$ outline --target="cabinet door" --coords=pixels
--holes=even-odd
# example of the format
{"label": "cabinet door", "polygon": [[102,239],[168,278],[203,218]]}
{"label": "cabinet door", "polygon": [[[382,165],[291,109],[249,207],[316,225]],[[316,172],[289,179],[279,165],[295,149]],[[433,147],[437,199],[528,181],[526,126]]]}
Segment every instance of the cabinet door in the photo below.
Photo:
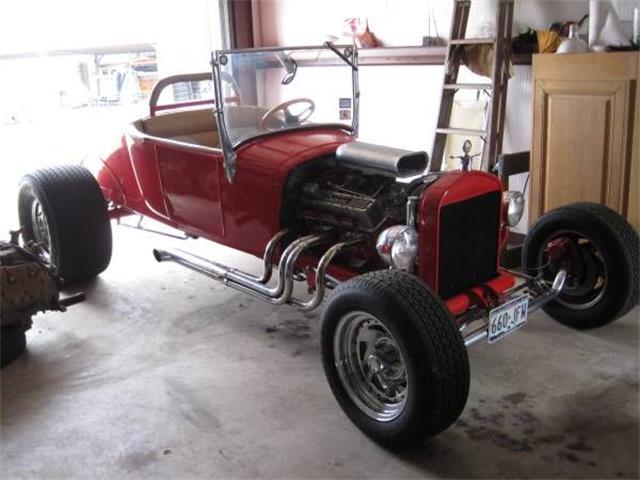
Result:
{"label": "cabinet door", "polygon": [[530,221],[534,221],[539,215],[558,206],[577,201],[587,201],[605,204],[622,214],[626,213],[626,194],[630,151],[629,130],[630,112],[630,82],[626,80],[615,81],[561,80],[537,80],[535,84],[531,182],[531,204]]}

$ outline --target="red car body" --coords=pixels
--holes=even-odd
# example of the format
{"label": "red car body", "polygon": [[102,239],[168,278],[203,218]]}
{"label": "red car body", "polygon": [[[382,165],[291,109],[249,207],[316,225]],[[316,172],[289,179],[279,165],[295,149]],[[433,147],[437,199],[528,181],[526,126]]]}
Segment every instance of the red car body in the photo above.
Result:
{"label": "red car body", "polygon": [[[433,171],[426,152],[414,152],[358,141],[359,105],[357,49],[327,43],[321,47],[303,47],[218,51],[212,57],[213,74],[178,75],[161,80],[151,94],[149,117],[131,123],[117,149],[100,162],[97,173],[80,166],[41,169],[24,177],[17,200],[24,244],[48,258],[66,281],[84,280],[105,271],[112,256],[111,220],[134,214],[154,219],[193,237],[199,237],[263,258],[262,274],[257,275],[175,248],[152,250],[157,262],[172,262],[273,305],[289,304],[306,313],[321,305],[329,288],[334,290],[325,305],[320,328],[320,345],[324,370],[331,389],[344,412],[362,431],[384,446],[401,447],[440,433],[457,419],[466,405],[470,375],[467,348],[485,338],[491,344],[526,325],[528,314],[541,308],[561,322],[579,329],[604,325],[627,313],[639,302],[638,236],[620,215],[601,205],[579,203],[555,209],[542,216],[531,229],[522,248],[524,273],[502,269],[499,263],[509,230],[521,220],[525,203],[523,192],[504,191],[496,175],[475,171]],[[340,66],[350,75],[340,75],[345,85],[328,96],[321,89],[327,78],[316,68],[322,55],[328,67]],[[189,86],[173,90],[174,104],[157,106],[163,89],[181,81]],[[212,92],[198,82],[212,81],[215,101],[209,109],[201,95]],[[304,299],[294,287],[305,280],[309,288]],[[305,78],[313,88],[304,92]]]}
{"label": "red car body", "polygon": [[[149,217],[196,237],[201,237],[259,257],[263,255],[267,242],[281,229],[280,220],[284,190],[288,177],[295,167],[321,156],[334,153],[339,146],[355,139],[346,131],[332,126],[269,134],[248,141],[237,148],[237,173],[233,183],[227,181],[224,174],[222,152],[206,152],[194,150],[190,145],[168,144],[149,137],[125,134],[118,149],[105,159],[97,178],[104,196],[111,205],[110,216],[114,218],[135,213]],[[480,172],[449,172],[424,191],[420,199],[418,224],[420,252],[417,274],[438,293],[440,212],[443,207],[491,192],[502,192],[501,183],[496,176]],[[484,307],[491,305],[491,299],[515,285],[514,276],[502,271],[497,277],[465,293],[450,297],[446,302],[453,316],[461,315],[480,301]],[[330,265],[328,272],[339,280],[345,280],[359,273],[337,265]],[[500,228],[496,255],[497,263],[508,232],[508,228]],[[317,262],[317,258],[302,257],[300,261],[310,264]]]}

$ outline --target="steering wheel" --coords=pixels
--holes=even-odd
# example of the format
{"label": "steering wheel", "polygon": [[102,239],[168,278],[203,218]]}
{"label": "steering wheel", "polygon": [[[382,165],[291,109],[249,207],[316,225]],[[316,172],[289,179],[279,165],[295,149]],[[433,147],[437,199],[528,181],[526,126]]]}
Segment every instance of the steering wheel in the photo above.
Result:
{"label": "steering wheel", "polygon": [[[264,130],[274,131],[286,126],[294,126],[299,125],[306,121],[314,112],[316,106],[314,101],[308,98],[298,98],[283,102],[273,107],[264,114],[259,123],[259,127]],[[290,112],[289,107],[298,103],[307,104],[307,107],[300,113],[296,115]],[[277,127],[271,129],[269,125],[274,119],[278,119],[280,123]],[[284,121],[276,116],[281,110],[284,115]]]}

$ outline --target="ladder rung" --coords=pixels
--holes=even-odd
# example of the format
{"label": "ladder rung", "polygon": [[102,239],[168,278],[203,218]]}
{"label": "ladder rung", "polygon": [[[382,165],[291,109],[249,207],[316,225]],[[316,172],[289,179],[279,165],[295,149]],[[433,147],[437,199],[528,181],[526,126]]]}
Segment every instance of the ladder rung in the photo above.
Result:
{"label": "ladder rung", "polygon": [[484,84],[462,83],[458,83],[454,84],[445,84],[443,88],[446,90],[457,90],[461,89],[478,90],[492,89],[493,88],[491,84]]}
{"label": "ladder rung", "polygon": [[463,39],[451,39],[450,42],[451,45],[476,45],[489,44],[493,45],[495,42],[495,38],[465,38]]}
{"label": "ladder rung", "polygon": [[487,132],[483,130],[479,130],[458,128],[440,128],[436,129],[436,134],[455,135],[461,135],[482,137],[486,136]]}

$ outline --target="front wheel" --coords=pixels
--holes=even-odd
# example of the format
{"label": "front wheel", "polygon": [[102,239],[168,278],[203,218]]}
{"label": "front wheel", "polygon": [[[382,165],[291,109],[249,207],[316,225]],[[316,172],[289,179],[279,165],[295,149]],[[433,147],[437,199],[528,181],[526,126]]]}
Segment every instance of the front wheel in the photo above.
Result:
{"label": "front wheel", "polygon": [[546,313],[563,324],[580,329],[595,328],[614,321],[628,312],[638,303],[640,267],[638,234],[624,218],[606,206],[588,203],[575,203],[555,209],[540,217],[527,236],[523,249],[523,265],[529,274],[551,281],[560,269],[565,269],[568,275],[563,289],[558,298],[543,307]]}
{"label": "front wheel", "polygon": [[464,408],[469,390],[469,365],[466,349],[459,331],[444,304],[421,280],[407,273],[390,270],[369,273],[342,283],[334,292],[323,316],[321,334],[323,365],[330,386],[340,406],[355,425],[377,442],[391,448],[408,446],[443,431],[457,419]]}
{"label": "front wheel", "polygon": [[111,259],[112,247],[111,227],[107,211],[107,206],[99,186],[89,171],[82,166],[61,166],[37,170],[23,177],[20,187],[18,202],[18,210],[24,243],[32,241],[39,244],[48,261],[55,266],[65,283],[69,283],[93,277],[106,269]]}

